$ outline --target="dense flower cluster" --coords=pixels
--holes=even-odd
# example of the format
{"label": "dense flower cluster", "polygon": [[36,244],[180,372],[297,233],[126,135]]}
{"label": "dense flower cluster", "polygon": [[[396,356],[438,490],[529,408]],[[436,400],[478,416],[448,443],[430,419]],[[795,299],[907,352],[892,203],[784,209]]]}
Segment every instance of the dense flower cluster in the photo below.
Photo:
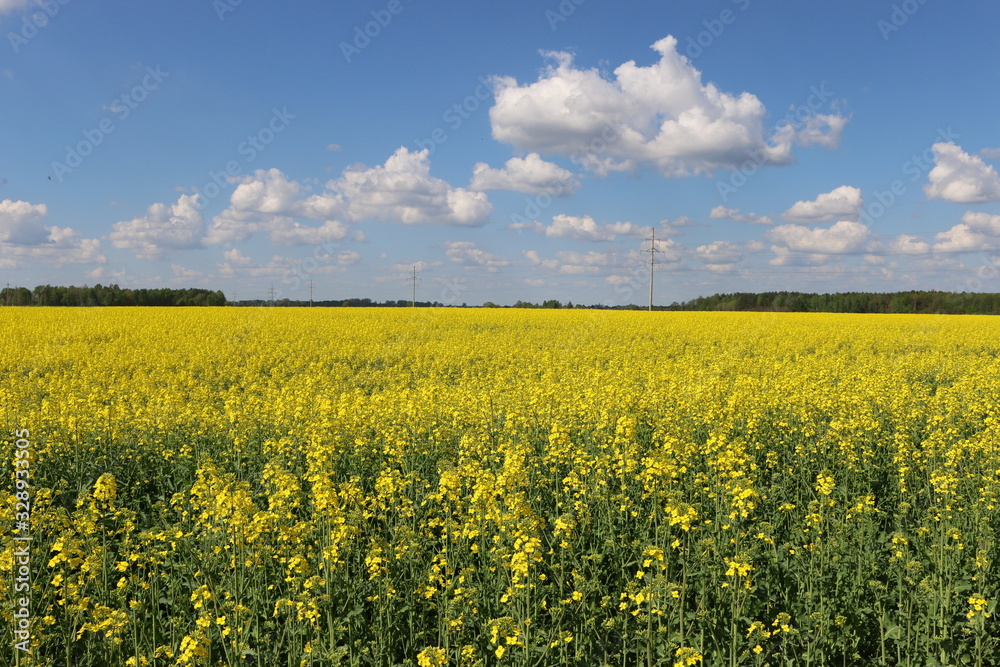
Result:
{"label": "dense flower cluster", "polygon": [[[992,625],[998,587],[996,529],[1000,521],[1000,321],[989,317],[399,309],[108,309],[24,310],[0,322],[9,351],[3,358],[4,474],[13,481],[14,428],[32,430],[32,665],[463,665],[926,664],[998,664],[1000,631]],[[12,646],[13,587],[4,585],[0,639]],[[0,578],[8,582],[15,568],[12,545],[0,550]],[[3,491],[8,518],[14,516],[13,484]]]}

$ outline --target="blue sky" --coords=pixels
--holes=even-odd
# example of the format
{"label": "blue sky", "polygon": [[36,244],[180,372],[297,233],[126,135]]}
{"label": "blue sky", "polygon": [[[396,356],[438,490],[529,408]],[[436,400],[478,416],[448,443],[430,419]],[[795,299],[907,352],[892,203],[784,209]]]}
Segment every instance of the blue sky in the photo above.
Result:
{"label": "blue sky", "polygon": [[824,292],[923,289],[1000,292],[1000,138],[996,124],[1000,52],[994,47],[1000,7],[990,2],[848,0],[840,3],[740,0],[610,3],[588,0],[496,3],[400,0],[349,3],[186,0],[168,3],[0,0],[0,271],[10,285],[117,283],[124,287],[209,287],[239,299],[281,297],[328,299],[409,299],[412,266],[419,272],[418,299],[452,304],[556,299],[588,304],[646,303],[650,230],[656,229],[655,302],[667,304],[717,292],[788,290]]}

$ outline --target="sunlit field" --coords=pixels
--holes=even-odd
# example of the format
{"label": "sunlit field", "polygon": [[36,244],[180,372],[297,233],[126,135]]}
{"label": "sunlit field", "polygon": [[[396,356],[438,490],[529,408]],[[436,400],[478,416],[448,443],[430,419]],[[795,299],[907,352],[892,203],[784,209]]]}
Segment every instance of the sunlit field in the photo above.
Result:
{"label": "sunlit field", "polygon": [[[4,540],[1,664],[80,666],[252,665],[256,666],[385,665],[994,665],[1000,663],[996,619],[1000,470],[1000,320],[990,317],[416,309],[7,309],[1,312],[5,519],[9,535],[30,536],[30,653],[15,649],[19,592],[14,592],[23,541]],[[16,470],[29,470],[30,527],[17,525]],[[15,432],[27,430],[29,446],[18,448]]]}

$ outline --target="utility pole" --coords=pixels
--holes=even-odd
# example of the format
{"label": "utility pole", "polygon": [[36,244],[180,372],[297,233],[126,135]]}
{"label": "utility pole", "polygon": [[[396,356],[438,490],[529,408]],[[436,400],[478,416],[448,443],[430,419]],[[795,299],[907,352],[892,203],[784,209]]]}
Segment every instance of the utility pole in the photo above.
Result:
{"label": "utility pole", "polygon": [[411,307],[415,307],[415,303],[416,287],[419,281],[417,273],[417,269],[414,264],[412,271],[412,277],[408,278],[407,281],[412,283],[412,294]]}
{"label": "utility pole", "polygon": [[655,257],[655,253],[660,252],[656,247],[655,236],[655,227],[651,227],[651,232],[650,247],[642,252],[648,252],[650,255],[649,263],[650,262],[649,295],[649,305],[648,310],[652,312],[653,296],[653,290]]}
{"label": "utility pole", "polygon": [[310,279],[310,307],[314,306],[313,305],[313,281],[314,280]]}
{"label": "utility pole", "polygon": [[273,285],[273,283],[271,283],[270,289],[269,291],[270,295],[271,307],[274,307],[275,303],[274,302],[275,293]]}

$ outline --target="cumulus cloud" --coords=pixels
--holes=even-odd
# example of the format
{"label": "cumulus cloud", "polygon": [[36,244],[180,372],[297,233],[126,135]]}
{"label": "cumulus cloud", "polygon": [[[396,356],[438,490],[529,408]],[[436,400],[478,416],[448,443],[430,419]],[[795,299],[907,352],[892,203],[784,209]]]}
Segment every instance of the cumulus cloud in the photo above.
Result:
{"label": "cumulus cloud", "polygon": [[889,244],[889,249],[892,253],[907,255],[920,255],[927,254],[930,249],[930,244],[916,236],[904,234],[900,234]]}
{"label": "cumulus cloud", "polygon": [[[645,275],[646,271],[643,267],[648,261],[648,256],[637,250],[625,252],[603,252],[591,251],[587,252],[565,251],[556,252],[553,258],[543,258],[537,250],[522,251],[530,267],[561,275],[581,276],[590,275],[602,275],[611,283],[623,276],[622,271],[630,272],[631,276],[625,275],[623,279],[627,282],[634,280],[636,275]],[[657,239],[657,263],[676,265],[684,257],[685,247],[672,240],[661,240]]]}
{"label": "cumulus cloud", "polygon": [[205,231],[205,223],[199,211],[198,195],[181,195],[175,204],[169,205],[157,203],[150,206],[146,215],[140,216],[128,221],[116,222],[109,237],[115,248],[132,250],[135,255],[142,259],[162,259],[169,250],[189,249],[199,247]]}
{"label": "cumulus cloud", "polygon": [[553,259],[542,259],[536,250],[523,251],[524,257],[529,261],[530,265],[564,275],[579,275],[598,274],[622,264],[622,256],[617,253],[604,253],[592,251],[584,253],[572,251],[558,251]]}
{"label": "cumulus cloud", "polygon": [[[259,262],[247,256],[237,249],[230,249],[224,253],[225,261],[217,265],[219,275],[225,278],[282,278],[281,284],[286,286],[276,290],[276,299],[299,292],[305,281],[300,278],[303,274],[303,259],[274,255],[265,263]],[[343,273],[347,270],[333,261],[332,256],[320,259],[318,263],[306,270],[308,274],[326,275]],[[258,298],[270,298],[267,293],[262,293]]]}
{"label": "cumulus cloud", "polygon": [[929,183],[924,186],[924,194],[931,199],[938,199],[958,203],[978,203],[992,201],[1000,201],[1000,177],[994,167],[985,163],[981,157],[970,155],[952,142],[941,142],[933,145],[935,166],[928,174]]}
{"label": "cumulus cloud", "polygon": [[719,205],[710,210],[710,217],[713,219],[724,219],[751,224],[762,225],[771,225],[775,223],[769,216],[759,216],[753,213],[743,213],[737,209],[732,209]]}
{"label": "cumulus cloud", "polygon": [[935,235],[935,242],[932,247],[934,251],[943,253],[956,252],[976,251],[994,245],[996,237],[1000,236],[1000,215],[995,215],[982,212],[967,211],[962,218],[962,222],[945,231]]}
{"label": "cumulus cloud", "polygon": [[47,242],[50,234],[50,228],[42,224],[41,220],[48,215],[48,210],[45,204],[31,204],[25,201],[15,201],[5,198],[0,204],[0,243],[6,243],[24,245],[38,245]]}
{"label": "cumulus cloud", "polygon": [[[311,187],[290,179],[278,169],[260,170],[237,180],[239,184],[231,196],[229,207],[214,218],[205,238],[205,243],[232,244],[242,242],[255,233],[269,233],[273,242],[285,245],[308,244],[348,237],[363,241],[365,235],[359,230],[350,231],[343,221],[354,222],[380,220],[410,224],[435,224],[473,226],[484,224],[493,210],[485,193],[452,187],[447,181],[430,176],[429,151],[411,152],[402,146],[384,164],[369,168],[359,164],[344,170],[340,178],[327,182],[322,192],[310,194]],[[295,219],[322,221],[321,226],[305,225]]]}
{"label": "cumulus cloud", "polygon": [[99,239],[84,239],[73,228],[43,225],[42,219],[48,215],[47,205],[6,199],[0,202],[0,265],[4,268],[15,268],[21,266],[21,260],[40,261],[60,266],[65,264],[106,263]]}
{"label": "cumulus cloud", "polygon": [[273,219],[269,229],[271,241],[278,245],[290,246],[303,245],[318,245],[326,242],[342,240],[347,237],[348,231],[347,225],[341,222],[333,220],[326,221],[318,227],[303,225],[287,217]]}
{"label": "cumulus cloud", "polygon": [[677,40],[669,35],[652,45],[660,60],[646,67],[627,62],[614,69],[614,79],[605,79],[597,69],[577,69],[569,52],[546,53],[551,62],[535,83],[520,84],[512,77],[494,78],[495,105],[490,110],[493,138],[522,150],[573,157],[585,167],[598,174],[636,169],[640,165],[651,165],[668,178],[704,173],[721,168],[735,169],[749,159],[758,164],[787,164],[793,160],[793,144],[834,144],[845,119],[838,116],[812,116],[795,127],[786,123],[768,136],[764,127],[766,108],[755,95],[746,92],[736,95],[725,93],[711,83],[702,83],[701,73],[677,51]]}
{"label": "cumulus cloud", "polygon": [[574,193],[579,186],[579,182],[571,172],[541,158],[538,153],[530,153],[524,158],[510,158],[503,169],[494,169],[482,161],[474,166],[470,189],[479,191],[492,190],[508,190],[531,194],[548,194],[554,197],[567,197]]}
{"label": "cumulus cloud", "polygon": [[706,245],[698,246],[693,253],[693,257],[701,261],[707,265],[718,266],[729,266],[735,264],[743,259],[743,255],[739,246],[735,243],[724,241],[716,241]]}
{"label": "cumulus cloud", "polygon": [[340,252],[337,257],[337,263],[343,266],[350,266],[356,264],[361,260],[361,256],[358,252],[346,250]]}
{"label": "cumulus cloud", "polygon": [[1000,215],[993,215],[982,212],[967,211],[963,216],[962,222],[967,225],[971,229],[993,236],[1000,236]]}
{"label": "cumulus cloud", "polygon": [[551,238],[585,241],[613,241],[620,236],[643,236],[643,229],[630,222],[618,222],[603,225],[598,223],[590,216],[572,216],[559,214],[553,216],[550,226],[539,222],[525,223],[513,223],[507,227],[515,230],[530,229],[538,233]]}
{"label": "cumulus cloud", "polygon": [[783,219],[792,222],[814,223],[831,221],[835,219],[846,220],[855,220],[863,204],[863,200],[860,189],[851,186],[843,185],[828,193],[820,194],[814,201],[799,201],[782,214]]}
{"label": "cumulus cloud", "polygon": [[383,165],[367,168],[362,165],[346,169],[340,178],[328,184],[330,188],[342,194],[349,202],[349,215],[354,221],[375,219],[412,224],[438,224],[468,226],[484,225],[492,211],[492,206],[484,193],[453,187],[445,181],[430,175],[429,150],[410,152],[406,147],[400,147]]}
{"label": "cumulus cloud", "polygon": [[810,261],[821,261],[828,254],[855,252],[864,247],[869,239],[870,231],[868,227],[861,223],[849,221],[839,221],[828,228],[813,228],[792,224],[775,227],[767,232],[768,238],[777,245],[771,246],[776,256],[770,263],[781,264],[789,263],[796,255],[811,254]]}
{"label": "cumulus cloud", "polygon": [[187,267],[173,263],[171,265],[171,270],[175,278],[174,282],[178,282],[197,279],[206,276],[203,272]]}
{"label": "cumulus cloud", "polygon": [[934,252],[957,252],[978,250],[988,243],[987,235],[973,229],[969,224],[961,223],[948,230],[935,234]]}
{"label": "cumulus cloud", "polygon": [[484,268],[490,272],[497,272],[502,267],[510,265],[510,259],[491,254],[480,248],[474,242],[464,241],[454,241],[443,244],[447,258],[451,261],[467,268]]}
{"label": "cumulus cloud", "polygon": [[675,236],[683,233],[683,228],[696,226],[697,224],[694,220],[686,216],[679,216],[678,218],[672,219],[665,219],[660,221],[660,236]]}

